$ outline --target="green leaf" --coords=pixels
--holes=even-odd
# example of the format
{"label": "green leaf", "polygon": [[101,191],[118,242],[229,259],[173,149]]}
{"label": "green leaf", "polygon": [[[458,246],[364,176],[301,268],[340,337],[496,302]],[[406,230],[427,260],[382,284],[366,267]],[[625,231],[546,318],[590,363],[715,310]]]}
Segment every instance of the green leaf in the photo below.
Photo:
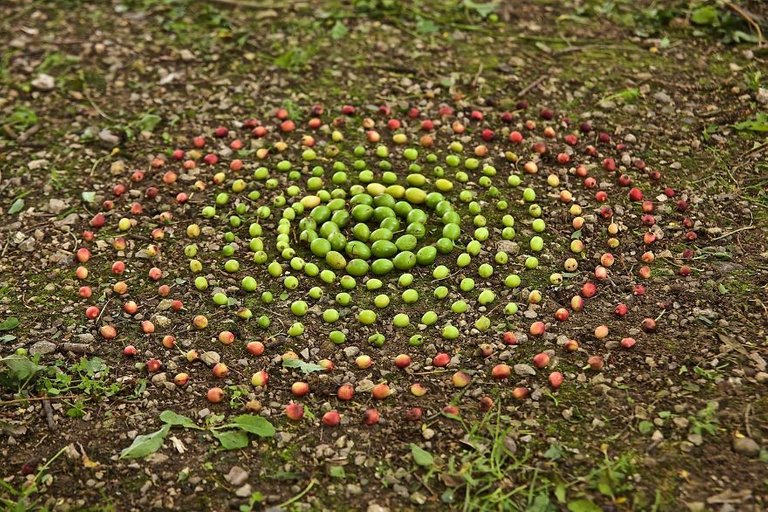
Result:
{"label": "green leaf", "polygon": [[8,370],[8,374],[12,380],[22,382],[27,380],[33,376],[44,367],[37,364],[25,356],[15,354],[4,358],[0,359],[0,363],[4,363]]}
{"label": "green leaf", "polygon": [[178,414],[170,410],[165,410],[159,415],[160,420],[167,424],[171,426],[181,426],[185,428],[196,429],[202,428],[195,424],[193,420],[183,415]]}
{"label": "green leaf", "polygon": [[638,424],[638,428],[639,432],[645,435],[650,433],[653,429],[654,425],[651,421],[643,420],[645,421],[642,421]]}
{"label": "green leaf", "polygon": [[602,512],[602,509],[590,500],[586,499],[578,499],[568,503],[567,507],[570,512]]}
{"label": "green leaf", "polygon": [[701,25],[713,25],[717,20],[719,15],[719,11],[716,7],[709,5],[697,8],[693,11],[691,15],[691,20],[694,24]]}
{"label": "green leaf", "polygon": [[556,487],[554,492],[557,499],[559,503],[565,503],[566,501],[566,488],[565,484],[561,482]]}
{"label": "green leaf", "polygon": [[261,437],[274,437],[276,431],[273,425],[262,416],[246,414],[235,417],[233,423],[243,430]]}
{"label": "green leaf", "polygon": [[82,191],[81,196],[82,200],[87,203],[93,203],[95,200],[95,192],[91,191]]}
{"label": "green leaf", "polygon": [[553,460],[557,460],[563,457],[563,451],[558,444],[552,444],[544,454],[544,457]]}
{"label": "green leaf", "polygon": [[346,474],[343,466],[331,465],[328,470],[329,475],[333,478],[341,479],[345,478]]}
{"label": "green leaf", "polygon": [[548,512],[552,510],[551,501],[548,494],[546,492],[542,492],[536,496],[532,502],[527,509],[527,512]]}
{"label": "green leaf", "polygon": [[248,435],[244,431],[235,429],[236,430],[218,431],[212,431],[213,436],[218,440],[223,448],[227,450],[233,450],[247,447],[249,443]]}
{"label": "green leaf", "polygon": [[11,206],[8,211],[8,214],[16,214],[18,213],[24,208],[25,202],[23,198],[20,198],[15,200]]}
{"label": "green leaf", "polygon": [[432,21],[432,20],[421,17],[418,17],[416,25],[416,32],[422,34],[431,34],[435,33],[439,31],[439,26]]}
{"label": "green leaf", "polygon": [[0,343],[7,343],[13,341],[17,339],[17,337],[13,335],[8,334],[6,335],[0,336]]}
{"label": "green leaf", "polygon": [[733,37],[734,42],[739,43],[743,42],[752,43],[758,43],[759,39],[756,35],[748,33],[739,30],[735,30],[731,33],[732,39]]}
{"label": "green leaf", "polygon": [[120,458],[139,458],[144,457],[159,450],[162,446],[166,437],[170,430],[170,424],[165,424],[161,429],[152,433],[138,436],[134,439],[132,444],[121,452]]}
{"label": "green leaf", "polygon": [[498,0],[490,2],[482,3],[471,0],[463,0],[463,4],[466,8],[474,10],[477,14],[483,18],[487,17],[498,10],[499,4]]}
{"label": "green leaf", "polygon": [[0,331],[9,331],[15,329],[20,323],[18,317],[9,317],[0,323]]}
{"label": "green leaf", "polygon": [[146,114],[138,121],[138,127],[143,131],[153,132],[156,127],[162,120],[160,116],[153,114]]}
{"label": "green leaf", "polygon": [[434,459],[432,455],[427,451],[415,444],[411,443],[410,445],[411,451],[412,456],[416,464],[425,467],[432,467],[434,464]]}
{"label": "green leaf", "polygon": [[640,92],[638,88],[628,88],[608,96],[603,99],[605,100],[619,100],[625,103],[629,103],[633,102],[640,96]]}
{"label": "green leaf", "polygon": [[288,359],[283,361],[283,367],[288,368],[299,368],[304,374],[308,374],[314,372],[318,372],[326,370],[323,367],[313,363],[309,363],[302,361],[299,359]]}
{"label": "green leaf", "polygon": [[743,131],[768,132],[768,114],[758,113],[754,119],[747,120],[737,123],[733,126],[737,131]]}
{"label": "green leaf", "polygon": [[341,39],[348,33],[348,29],[344,23],[340,20],[337,20],[331,30],[330,35],[333,40],[337,40]]}
{"label": "green leaf", "polygon": [[35,112],[28,108],[24,107],[17,107],[7,119],[8,124],[21,129],[25,129],[38,123],[38,117]]}

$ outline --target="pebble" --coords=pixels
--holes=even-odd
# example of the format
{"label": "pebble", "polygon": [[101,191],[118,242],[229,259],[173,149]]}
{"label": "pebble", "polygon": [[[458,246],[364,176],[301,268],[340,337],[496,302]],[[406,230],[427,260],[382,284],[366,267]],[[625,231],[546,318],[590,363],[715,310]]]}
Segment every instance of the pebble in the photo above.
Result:
{"label": "pebble", "polygon": [[536,371],[529,365],[525,364],[515,364],[513,368],[515,373],[519,376],[532,376],[536,375]]}
{"label": "pebble", "polygon": [[251,485],[247,483],[237,489],[235,493],[237,497],[243,497],[241,498],[249,497],[252,493],[252,489]]}
{"label": "pebble", "polygon": [[419,492],[415,492],[411,494],[409,498],[411,502],[418,505],[422,505],[426,503],[426,496],[423,494]]}
{"label": "pebble", "polygon": [[111,132],[107,129],[103,129],[99,132],[98,136],[100,140],[106,143],[114,146],[118,145],[120,141],[119,137]]}
{"label": "pebble", "polygon": [[225,478],[231,485],[236,486],[240,486],[245,483],[249,476],[249,472],[238,466],[233,466],[225,477]]}
{"label": "pebble", "polygon": [[380,505],[372,502],[368,504],[366,511],[367,512],[389,512],[389,509]]}
{"label": "pebble", "polygon": [[733,450],[738,453],[744,455],[748,457],[753,457],[757,456],[760,452],[760,447],[753,439],[746,437],[735,437],[733,440]]}
{"label": "pebble", "polygon": [[659,91],[653,95],[653,98],[658,101],[663,103],[672,104],[674,103],[673,99],[667,93],[663,91]]}
{"label": "pebble", "polygon": [[40,91],[49,91],[55,88],[55,79],[50,75],[42,73],[43,74],[38,75],[35,79],[31,81],[31,86],[36,89]]}
{"label": "pebble", "polygon": [[30,347],[29,351],[31,355],[43,355],[52,353],[56,351],[57,345],[54,343],[47,341],[39,341],[34,344]]}
{"label": "pebble", "polygon": [[47,209],[50,213],[54,214],[58,214],[65,210],[68,206],[66,202],[60,199],[56,198],[50,198]]}
{"label": "pebble", "polygon": [[51,163],[46,159],[37,159],[31,161],[27,163],[28,168],[33,171],[47,168]]}

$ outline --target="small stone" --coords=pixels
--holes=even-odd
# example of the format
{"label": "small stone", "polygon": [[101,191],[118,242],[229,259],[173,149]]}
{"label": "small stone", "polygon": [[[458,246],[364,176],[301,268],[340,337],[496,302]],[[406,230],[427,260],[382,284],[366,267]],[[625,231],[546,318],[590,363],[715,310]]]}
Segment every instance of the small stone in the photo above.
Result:
{"label": "small stone", "polygon": [[31,355],[43,355],[52,353],[56,351],[57,345],[54,343],[47,341],[39,341],[34,344],[30,347],[29,351]]}
{"label": "small stone", "polygon": [[756,457],[760,452],[760,447],[753,439],[746,437],[735,437],[733,440],[733,447],[734,451],[740,454],[744,455],[748,457]]}
{"label": "small stone", "polygon": [[768,384],[768,373],[766,372],[758,372],[755,377],[758,383],[764,384]]}
{"label": "small stone", "polygon": [[207,351],[200,355],[201,361],[207,365],[212,366],[220,362],[221,359],[219,354],[214,351]]}
{"label": "small stone", "polygon": [[352,483],[346,485],[346,491],[347,495],[358,495],[362,493],[362,489],[360,485]]}
{"label": "small stone", "polygon": [[247,483],[237,489],[235,493],[238,497],[244,498],[249,497],[252,493],[252,489],[251,485]]}
{"label": "small stone", "polygon": [[660,91],[653,95],[653,98],[658,101],[663,103],[672,104],[675,102],[673,100],[666,92]]}
{"label": "small stone", "polygon": [[225,477],[225,478],[231,485],[236,486],[240,486],[245,483],[249,476],[248,472],[242,468],[238,466],[233,466]]}
{"label": "small stone", "polygon": [[513,368],[516,375],[521,376],[532,376],[536,375],[536,371],[529,365],[525,364],[515,364]]}
{"label": "small stone", "polygon": [[35,78],[31,83],[32,87],[40,91],[49,91],[55,88],[55,78],[47,74],[42,73]]}
{"label": "small stone", "polygon": [[66,202],[60,199],[56,198],[50,198],[47,209],[51,213],[56,215],[60,213],[68,207]]}
{"label": "small stone", "polygon": [[425,495],[419,492],[415,492],[411,494],[409,498],[411,502],[418,505],[422,505],[426,503],[427,500]]}
{"label": "small stone", "polygon": [[47,168],[51,163],[46,159],[37,159],[31,161],[27,163],[28,168],[33,171]]}
{"label": "small stone", "polygon": [[120,141],[119,137],[108,130],[103,128],[98,135],[100,140],[106,143],[114,146],[118,145]]}
{"label": "small stone", "polygon": [[380,505],[372,502],[368,504],[366,511],[367,512],[389,512],[389,509]]}

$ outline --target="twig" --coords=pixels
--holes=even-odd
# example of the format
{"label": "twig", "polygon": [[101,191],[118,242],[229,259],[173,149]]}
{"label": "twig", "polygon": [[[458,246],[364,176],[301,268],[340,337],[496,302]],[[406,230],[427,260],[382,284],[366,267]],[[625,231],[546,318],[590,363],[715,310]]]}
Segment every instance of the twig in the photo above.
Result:
{"label": "twig", "polygon": [[753,148],[741,155],[742,159],[753,155],[758,153],[767,148],[768,148],[768,142],[761,144]]}
{"label": "twig", "polygon": [[520,92],[517,96],[521,97],[525,95],[533,89],[542,83],[547,77],[547,75],[542,75],[522,90]]}
{"label": "twig", "polygon": [[13,405],[13,404],[44,400],[51,400],[74,399],[80,397],[77,395],[62,395],[58,396],[51,396],[29,397],[16,399],[5,401],[0,401],[0,406]]}
{"label": "twig", "polygon": [[83,90],[83,94],[90,104],[94,109],[97,113],[106,119],[115,123],[117,123],[117,120],[105,113],[94,101],[90,96],[85,88]]}
{"label": "twig", "polygon": [[45,415],[48,426],[51,431],[57,431],[57,426],[56,422],[54,418],[52,407],[50,401],[47,397],[43,397],[42,402]]}
{"label": "twig", "polygon": [[718,237],[712,239],[709,241],[716,241],[724,238],[729,237],[734,234],[743,231],[753,229],[754,229],[758,226],[752,225],[748,226],[746,226],[732,231],[724,234]]}
{"label": "twig", "polygon": [[23,143],[27,141],[30,137],[40,130],[40,124],[36,124],[31,127],[20,134],[17,139],[17,143]]}
{"label": "twig", "polygon": [[748,437],[752,438],[753,437],[751,432],[750,423],[750,412],[752,404],[751,403],[747,403],[744,414],[745,427]]}
{"label": "twig", "polygon": [[309,483],[307,487],[301,492],[295,496],[284,502],[278,505],[278,508],[282,509],[295,502],[302,498],[305,494],[306,495],[317,482],[317,480],[313,478]]}
{"label": "twig", "polygon": [[110,296],[101,310],[97,318],[94,323],[94,325],[98,325],[98,324],[100,320],[107,308],[112,299],[112,296]]}
{"label": "twig", "polygon": [[471,84],[473,88],[477,85],[477,81],[478,81],[482,73],[483,69],[484,66],[482,62],[479,65],[478,70],[473,79]]}
{"label": "twig", "polygon": [[261,3],[244,0],[210,0],[211,2],[235,7],[244,7],[258,9],[272,9],[276,10],[283,9],[289,9],[295,6],[294,4],[288,2],[282,3]]}

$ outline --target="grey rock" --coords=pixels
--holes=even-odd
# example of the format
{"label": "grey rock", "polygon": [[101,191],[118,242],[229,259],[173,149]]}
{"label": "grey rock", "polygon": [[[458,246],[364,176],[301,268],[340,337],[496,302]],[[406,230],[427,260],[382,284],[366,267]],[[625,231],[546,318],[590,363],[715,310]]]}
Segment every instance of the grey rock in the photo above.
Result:
{"label": "grey rock", "polygon": [[418,505],[422,505],[426,503],[427,500],[425,495],[419,492],[415,492],[411,494],[409,498],[411,502]]}
{"label": "grey rock", "polygon": [[57,215],[67,209],[67,203],[66,203],[60,199],[53,197],[48,203],[48,211],[56,215]]}
{"label": "grey rock", "polygon": [[47,74],[42,73],[35,78],[35,79],[31,81],[31,86],[36,89],[40,91],[49,91],[55,88],[55,78]]}
{"label": "grey rock", "polygon": [[670,104],[674,104],[674,100],[667,93],[663,91],[659,91],[653,95],[653,98],[658,101],[662,103]]}
{"label": "grey rock", "polygon": [[56,351],[57,345],[54,343],[47,341],[39,341],[34,344],[30,347],[29,351],[31,355],[43,355],[52,353]]}
{"label": "grey rock", "polygon": [[106,129],[102,129],[98,135],[99,139],[104,142],[111,145],[118,145],[120,141],[119,137],[110,131]]}
{"label": "grey rock", "polygon": [[225,477],[225,478],[231,485],[236,486],[240,486],[245,483],[249,476],[248,472],[242,468],[238,466],[233,466]]}
{"label": "grey rock", "polygon": [[536,375],[536,371],[529,365],[525,364],[515,364],[513,368],[516,375],[521,376],[532,376]]}
{"label": "grey rock", "polygon": [[28,168],[33,171],[47,168],[51,163],[46,159],[37,159],[31,161],[27,163]]}
{"label": "grey rock", "polygon": [[746,437],[737,437],[733,439],[733,447],[734,451],[740,454],[744,455],[748,457],[753,457],[757,456],[760,452],[760,447],[753,439]]}
{"label": "grey rock", "polygon": [[362,493],[362,489],[360,485],[351,483],[346,485],[346,493],[349,495],[358,495]]}
{"label": "grey rock", "polygon": [[249,497],[252,493],[252,489],[251,485],[247,483],[237,489],[235,493],[237,497],[243,497],[241,498]]}

